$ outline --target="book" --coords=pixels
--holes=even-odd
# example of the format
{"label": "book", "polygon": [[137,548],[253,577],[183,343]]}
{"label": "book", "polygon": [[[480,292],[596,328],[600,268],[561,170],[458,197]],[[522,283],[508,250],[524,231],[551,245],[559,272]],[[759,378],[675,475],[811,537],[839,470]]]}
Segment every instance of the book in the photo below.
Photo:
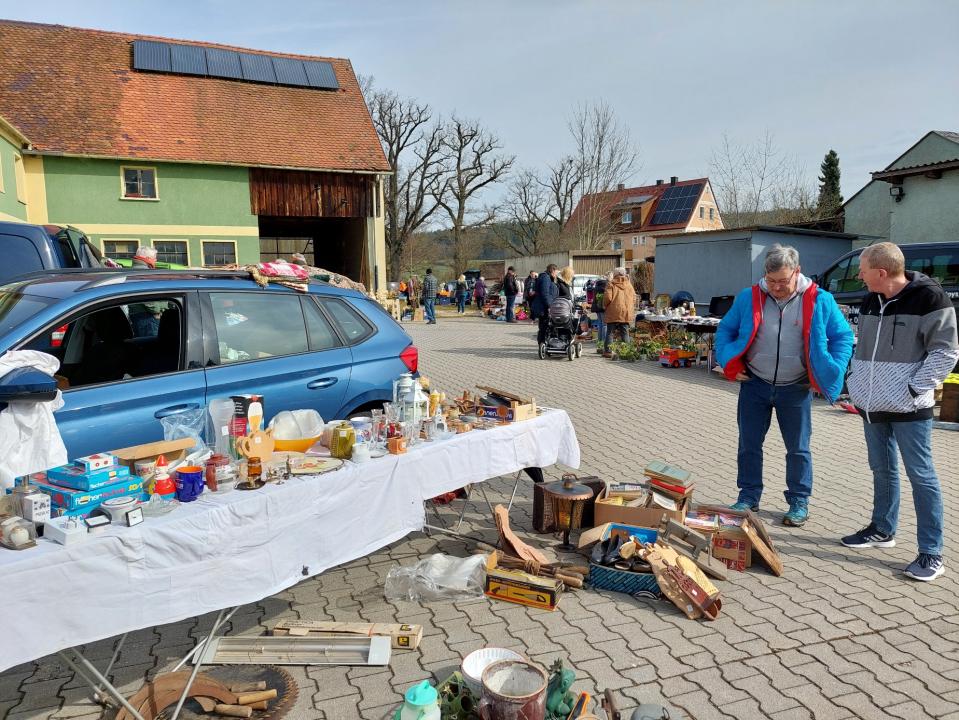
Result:
{"label": "book", "polygon": [[645,466],[644,472],[648,477],[662,480],[672,485],[687,486],[691,484],[691,472],[665,462],[661,460],[652,460]]}
{"label": "book", "polygon": [[691,494],[695,486],[695,482],[688,485],[677,485],[669,483],[654,477],[649,477],[650,485],[653,489],[665,492],[669,494],[681,497]]}

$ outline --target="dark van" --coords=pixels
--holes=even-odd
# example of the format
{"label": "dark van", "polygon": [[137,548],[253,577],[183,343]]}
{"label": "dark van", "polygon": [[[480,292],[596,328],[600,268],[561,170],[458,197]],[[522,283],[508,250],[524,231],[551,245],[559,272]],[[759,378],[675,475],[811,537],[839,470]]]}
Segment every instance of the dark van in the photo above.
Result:
{"label": "dark van", "polygon": [[[959,242],[939,242],[901,245],[907,271],[917,271],[936,279],[942,286],[959,312]],[[815,279],[820,286],[833,294],[838,303],[850,307],[849,320],[855,326],[858,321],[858,308],[868,291],[858,277],[860,266],[859,259],[863,248],[858,248],[844,255]]]}
{"label": "dark van", "polygon": [[12,222],[0,222],[0,256],[4,260],[0,265],[0,284],[4,284],[16,277],[45,269],[76,268],[94,268],[103,266],[102,257],[99,251],[80,230],[69,226],[49,225],[36,225]]}

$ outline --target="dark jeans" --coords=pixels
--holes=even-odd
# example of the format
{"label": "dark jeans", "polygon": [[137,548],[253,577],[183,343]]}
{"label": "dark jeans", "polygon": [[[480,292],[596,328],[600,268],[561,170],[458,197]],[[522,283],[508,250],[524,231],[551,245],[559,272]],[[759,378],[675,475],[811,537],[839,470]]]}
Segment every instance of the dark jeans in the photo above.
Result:
{"label": "dark jeans", "polygon": [[424,298],[423,302],[424,306],[425,314],[427,321],[431,323],[436,323],[434,303],[435,305],[435,298]]}
{"label": "dark jeans", "polygon": [[737,485],[739,489],[739,501],[758,505],[763,491],[763,443],[771,422],[772,412],[774,408],[786,451],[786,486],[785,497],[788,503],[811,496],[813,479],[811,456],[809,448],[811,432],[811,393],[808,385],[800,384],[774,386],[758,378],[753,378],[740,385],[737,415],[739,434]]}
{"label": "dark jeans", "polygon": [[882,423],[863,423],[869,463],[874,479],[874,495],[872,521],[880,532],[894,536],[897,529],[900,499],[899,464],[897,449],[901,455],[911,485],[917,523],[918,552],[941,555],[943,546],[943,505],[940,484],[932,462],[931,445],[932,419],[915,421]]}
{"label": "dark jeans", "polygon": [[507,322],[515,322],[514,310],[514,306],[516,298],[516,295],[506,295],[506,309],[505,313]]}
{"label": "dark jeans", "polygon": [[549,321],[548,314],[538,317],[538,323],[537,344],[544,344],[548,335]]}
{"label": "dark jeans", "polygon": [[465,313],[466,295],[457,295],[457,307],[459,313]]}
{"label": "dark jeans", "polygon": [[629,323],[618,322],[606,323],[606,334],[605,338],[606,342],[613,342],[618,335],[621,342],[629,342],[630,338],[629,331]]}

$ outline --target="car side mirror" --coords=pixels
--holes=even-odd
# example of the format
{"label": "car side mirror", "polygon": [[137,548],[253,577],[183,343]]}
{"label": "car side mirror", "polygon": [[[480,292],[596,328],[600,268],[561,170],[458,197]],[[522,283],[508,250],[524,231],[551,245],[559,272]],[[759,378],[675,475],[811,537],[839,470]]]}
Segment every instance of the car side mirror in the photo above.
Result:
{"label": "car side mirror", "polygon": [[0,403],[4,404],[12,402],[41,402],[55,400],[58,388],[55,379],[47,374],[32,368],[18,368],[0,378]]}

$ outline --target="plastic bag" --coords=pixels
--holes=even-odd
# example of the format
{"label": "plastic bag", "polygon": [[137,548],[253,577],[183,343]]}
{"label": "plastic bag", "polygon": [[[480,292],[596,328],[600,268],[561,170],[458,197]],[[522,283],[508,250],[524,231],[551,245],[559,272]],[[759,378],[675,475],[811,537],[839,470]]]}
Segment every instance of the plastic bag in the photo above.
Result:
{"label": "plastic bag", "polygon": [[208,415],[205,407],[181,411],[161,418],[160,419],[164,434],[164,440],[168,441],[183,438],[191,438],[195,442],[190,451],[202,449],[206,444],[204,439],[207,434],[207,421]]}
{"label": "plastic bag", "polygon": [[483,594],[487,556],[483,553],[466,558],[459,558],[438,553],[429,556],[410,566],[396,566],[389,571],[385,584],[385,596],[387,600],[431,601],[442,600],[461,600],[481,597]]}

